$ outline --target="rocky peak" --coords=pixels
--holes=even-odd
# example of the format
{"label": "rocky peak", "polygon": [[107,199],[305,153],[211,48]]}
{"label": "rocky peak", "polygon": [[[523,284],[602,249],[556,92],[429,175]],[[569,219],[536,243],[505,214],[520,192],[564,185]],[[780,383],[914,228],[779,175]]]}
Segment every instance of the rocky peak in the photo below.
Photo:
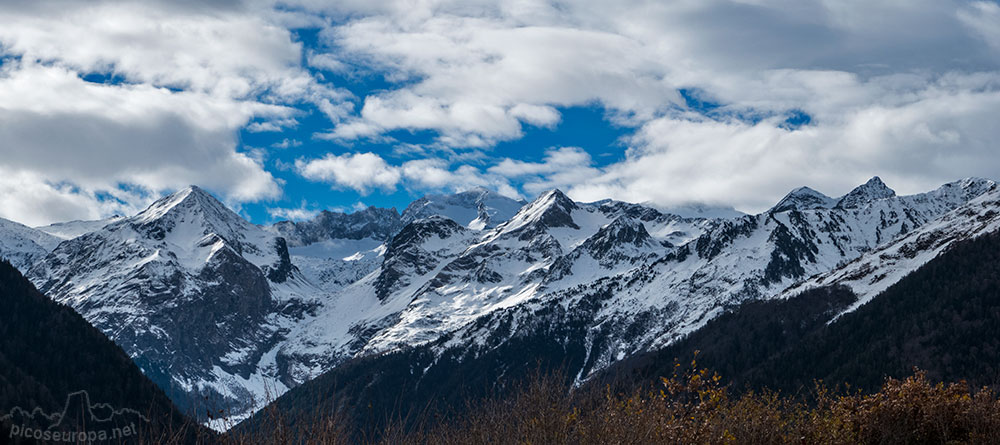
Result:
{"label": "rocky peak", "polygon": [[188,211],[210,210],[236,215],[209,193],[197,186],[192,185],[156,201],[132,219],[144,222],[160,219],[183,212]]}
{"label": "rocky peak", "polygon": [[449,237],[453,234],[465,230],[462,226],[450,219],[439,215],[435,215],[430,217],[416,220],[404,226],[392,239],[389,245],[386,255],[387,257],[391,256],[393,251],[424,242],[431,236],[436,236],[443,239]]}
{"label": "rocky peak", "polygon": [[386,240],[391,238],[398,230],[402,224],[398,211],[394,208],[380,208],[372,206],[365,209],[351,213],[333,212],[325,210],[311,220],[295,222],[291,221],[282,221],[266,228],[270,231],[279,234],[288,240],[289,245],[294,247],[310,245],[317,242],[335,239],[344,239],[359,240],[369,238],[377,240]]}
{"label": "rocky peak", "polygon": [[148,235],[154,239],[162,240],[170,232],[181,225],[192,227],[202,235],[214,234],[230,242],[243,238],[245,233],[252,230],[254,226],[248,222],[206,191],[196,186],[190,186],[156,201],[136,216],[122,220],[110,225],[131,224],[136,230]]}
{"label": "rocky peak", "polygon": [[436,237],[442,241],[467,230],[451,219],[438,215],[417,220],[405,225],[392,239],[384,255],[381,271],[374,284],[377,298],[382,302],[394,291],[406,286],[413,278],[431,272],[439,260],[432,251],[437,250],[440,246],[433,247],[429,246],[434,244],[430,239]]}
{"label": "rocky peak", "polygon": [[447,217],[469,228],[478,230],[493,227],[510,219],[525,203],[483,188],[475,188],[470,190],[448,195],[427,195],[411,203],[403,212],[402,221],[408,222],[434,215],[439,215]]}
{"label": "rocky peak", "polygon": [[566,227],[576,229],[580,228],[573,220],[571,215],[573,211],[579,209],[578,205],[557,188],[543,194],[530,203],[521,208],[519,212],[502,227],[501,231],[505,233],[512,232],[522,232],[527,236],[532,236],[537,232],[542,231],[546,228]]}
{"label": "rocky peak", "polygon": [[769,212],[772,213],[778,213],[793,210],[808,210],[824,208],[831,208],[837,204],[837,200],[828,196],[809,187],[800,187],[791,191],[774,206]]}
{"label": "rocky peak", "polygon": [[622,246],[629,245],[637,247],[654,244],[654,242],[643,224],[626,217],[620,217],[599,229],[597,233],[585,242],[585,246],[589,248],[598,257],[602,254],[611,250],[618,246]]}
{"label": "rocky peak", "polygon": [[842,208],[846,209],[853,208],[857,208],[869,203],[882,199],[890,198],[896,195],[895,191],[885,185],[879,177],[875,176],[864,184],[856,188],[840,199],[836,206],[838,208]]}

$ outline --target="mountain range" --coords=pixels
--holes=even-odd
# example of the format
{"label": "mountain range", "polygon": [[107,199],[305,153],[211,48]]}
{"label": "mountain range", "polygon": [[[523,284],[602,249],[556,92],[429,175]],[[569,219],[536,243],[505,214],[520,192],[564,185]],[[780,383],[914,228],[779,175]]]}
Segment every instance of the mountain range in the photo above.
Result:
{"label": "mountain range", "polygon": [[247,416],[267,401],[340,368],[395,351],[409,358],[393,364],[411,375],[445,375],[445,366],[476,361],[489,364],[483,382],[525,368],[533,356],[560,356],[576,385],[628,358],[660,350],[694,334],[712,320],[749,302],[793,299],[812,289],[843,285],[857,295],[832,317],[851,313],[955,244],[1000,229],[1000,191],[994,181],[972,178],[950,183],[927,193],[899,196],[876,177],[841,197],[830,197],[807,187],[795,189],[767,211],[755,215],[683,216],[644,205],[607,200],[582,204],[553,189],[526,203],[481,190],[420,198],[404,210],[370,208],[352,213],[323,212],[311,220],[260,226],[251,224],[199,187],[190,187],[159,200],[138,214],[97,223],[75,223],[36,229],[0,220],[0,254],[10,259],[42,292],[76,310],[121,347],[179,406],[189,409],[207,398],[229,408],[236,418]]}

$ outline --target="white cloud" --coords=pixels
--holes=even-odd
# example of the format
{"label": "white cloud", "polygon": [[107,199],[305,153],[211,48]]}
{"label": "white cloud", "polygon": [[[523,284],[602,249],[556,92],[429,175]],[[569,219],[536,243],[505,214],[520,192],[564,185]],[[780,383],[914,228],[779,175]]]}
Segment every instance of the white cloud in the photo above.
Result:
{"label": "white cloud", "polygon": [[0,35],[6,51],[31,60],[54,61],[84,73],[107,72],[123,76],[131,81],[210,93],[230,97],[246,97],[265,89],[281,95],[301,95],[310,82],[307,74],[299,68],[301,45],[292,41],[289,31],[270,22],[263,15],[244,12],[242,8],[214,9],[174,6],[167,2],[39,2],[31,7],[24,7],[16,2],[0,8],[4,14]]}
{"label": "white cloud", "polygon": [[592,167],[593,162],[591,156],[583,150],[577,147],[563,147],[548,150],[541,162],[526,162],[508,158],[501,161],[488,169],[489,173],[518,180],[522,183],[522,188],[531,196],[553,188],[569,189],[581,183],[585,183],[601,174],[599,169]]}
{"label": "white cloud", "polygon": [[272,148],[285,149],[292,147],[298,147],[302,145],[301,141],[294,139],[285,138],[281,141],[271,145]]}
{"label": "white cloud", "polygon": [[61,187],[48,183],[44,179],[32,173],[10,170],[0,166],[0,217],[11,219],[30,226],[44,225],[56,221],[65,221],[75,219],[96,219],[102,216],[98,210],[102,204],[92,195],[79,193],[67,187]]}
{"label": "white cloud", "polygon": [[[0,195],[1,214],[14,219],[83,218],[140,205],[160,192],[192,183],[202,184],[235,203],[280,197],[282,184],[262,164],[268,153],[239,146],[238,132],[314,131],[297,128],[312,106],[331,123],[314,137],[348,143],[378,142],[395,145],[392,162],[367,151],[300,160],[293,168],[306,178],[365,193],[381,190],[454,190],[483,185],[516,197],[559,186],[578,199],[614,198],[670,204],[699,200],[754,210],[766,207],[791,187],[808,184],[835,195],[876,173],[904,192],[921,190],[954,178],[973,175],[997,177],[997,95],[1000,90],[1000,7],[993,1],[931,0],[875,2],[860,0],[686,0],[667,2],[641,0],[558,2],[523,0],[392,2],[289,0],[202,2],[70,2],[51,0],[0,4],[0,52],[8,56],[0,69],[0,187],[32,191]],[[561,131],[561,107],[599,107],[615,123],[636,129],[622,161],[599,167],[582,148],[547,149],[540,162],[496,158],[489,150],[499,142],[517,140],[531,127]],[[677,89],[690,89],[721,105],[712,118],[686,107]],[[386,80],[357,98],[322,76]],[[434,134],[436,143],[418,147],[397,144],[388,134],[399,129]],[[304,48],[290,28],[323,27],[317,48]],[[782,127],[782,118],[793,111],[807,114],[813,121],[795,132]],[[89,73],[113,77],[117,81],[103,85],[80,79]],[[302,136],[295,135],[270,147],[278,151]],[[38,209],[40,201],[60,209]]]}
{"label": "white cloud", "polygon": [[945,182],[968,176],[996,177],[1000,169],[995,130],[989,122],[1000,110],[1000,92],[989,85],[998,85],[1000,76],[973,76],[944,77],[925,89],[912,92],[906,102],[858,107],[829,122],[792,131],[780,127],[778,121],[770,120],[755,124],[665,117],[646,123],[633,139],[625,160],[602,169],[602,174],[575,184],[569,191],[574,198],[588,200],[611,196],[637,202],[650,201],[663,205],[673,205],[693,200],[719,204],[735,205],[746,211],[760,211],[769,207],[794,186],[808,185],[832,195],[845,193],[871,176],[879,175],[902,194],[929,190]]}
{"label": "white cloud", "polygon": [[[441,132],[440,141],[450,146],[490,146],[498,141],[516,139],[522,135],[522,123],[538,126],[552,126],[560,120],[554,106],[571,106],[598,102],[610,108],[648,114],[679,100],[676,91],[662,84],[663,64],[642,48],[642,43],[613,32],[583,29],[557,24],[524,25],[516,23],[516,19],[438,14],[414,20],[412,16],[381,15],[354,21],[328,30],[325,36],[345,52],[338,58],[371,64],[377,69],[391,71],[398,80],[419,80],[409,86],[367,96],[358,118],[369,124],[368,130],[429,129]],[[345,132],[342,137],[349,137],[356,132]]]}
{"label": "white cloud", "polygon": [[268,213],[272,218],[296,221],[308,220],[313,218],[321,212],[318,210],[306,208],[305,203],[303,206],[296,208],[269,208]]}
{"label": "white cloud", "polygon": [[[66,68],[21,62],[7,64],[0,71],[0,140],[4,140],[0,167],[40,181],[32,187],[44,189],[46,183],[70,184],[87,200],[100,192],[112,193],[122,184],[130,184],[154,193],[164,192],[195,183],[220,192],[228,199],[238,202],[277,196],[280,192],[277,182],[254,158],[236,151],[234,132],[253,116],[284,115],[289,111],[283,107],[207,97],[203,93],[170,91],[145,85],[105,85],[86,82]],[[92,217],[99,206],[93,205],[86,211],[77,210],[75,218]],[[32,219],[34,214],[8,214],[15,219]],[[25,199],[14,195],[7,200]]]}
{"label": "white cloud", "polygon": [[550,106],[541,106],[522,103],[516,105],[509,110],[510,115],[526,123],[542,127],[554,128],[560,122],[560,114],[556,109]]}
{"label": "white cloud", "polygon": [[[600,104],[620,119],[640,125],[682,101],[676,89],[694,86],[735,101],[738,106],[781,112],[810,105],[819,84],[836,87],[839,79],[920,72],[940,74],[957,69],[968,71],[996,70],[1000,63],[979,36],[995,44],[996,5],[992,2],[928,1],[886,3],[766,0],[754,1],[719,0],[668,2],[641,1],[556,3],[502,0],[487,2],[430,1],[419,4],[388,3],[375,8],[345,2],[334,12],[358,18],[330,26],[323,35],[334,48],[337,62],[361,64],[384,73],[399,86],[367,96],[358,117],[342,131],[335,129],[331,136],[347,139],[399,129],[438,130],[441,142],[453,146],[486,146],[520,137],[523,123],[551,127],[560,119],[555,107]],[[820,91],[827,100],[843,97],[844,91],[831,87]],[[780,84],[778,76],[794,81],[790,84]]]}
{"label": "white cloud", "polygon": [[311,180],[331,183],[337,186],[350,188],[366,195],[376,188],[391,190],[395,188],[401,177],[400,173],[397,168],[391,167],[379,156],[373,153],[359,153],[355,154],[334,155],[330,154],[322,158],[309,161],[301,160],[296,161],[296,169],[304,177]]}
{"label": "white cloud", "polygon": [[[170,2],[45,2],[8,2],[0,6],[0,52],[8,57],[0,69],[0,136],[4,143],[0,167],[20,177],[23,188],[50,191],[50,184],[67,184],[58,194],[77,203],[47,212],[16,210],[34,208],[26,194],[4,196],[8,217],[19,220],[35,220],[38,214],[55,214],[69,218],[88,218],[110,211],[99,196],[120,195],[128,207],[142,206],[151,197],[193,183],[212,189],[233,204],[279,197],[281,184],[260,164],[261,154],[238,152],[237,131],[253,120],[250,131],[279,131],[294,124],[298,110],[280,104],[312,103],[332,119],[343,117],[351,107],[343,104],[349,94],[317,81],[301,65],[301,45],[293,41],[289,31],[273,22],[271,13],[244,5],[174,4]],[[115,78],[115,82],[95,83],[81,79],[91,73]],[[122,194],[122,187],[146,191],[139,194]]]}
{"label": "white cloud", "polygon": [[[369,94],[356,118],[333,131],[331,138],[373,137],[395,129],[435,130],[442,146],[484,147],[521,137],[524,125],[553,126],[561,120],[557,107],[601,105],[614,120],[639,128],[623,161],[597,168],[583,150],[559,149],[537,163],[511,159],[496,161],[478,176],[511,178],[528,195],[549,187],[563,187],[580,199],[618,198],[669,205],[698,200],[756,210],[764,209],[792,187],[809,184],[835,195],[878,173],[903,192],[916,192],[965,175],[998,176],[997,127],[986,122],[996,111],[993,99],[1000,90],[997,25],[1000,12],[995,2],[929,1],[902,2],[753,0],[591,2],[559,3],[502,0],[487,2],[430,1],[417,6],[392,2],[375,7],[341,4],[333,13],[354,18],[331,26],[323,34],[339,60],[384,72],[394,87]],[[721,105],[715,121],[687,108],[677,94],[679,88],[695,89]],[[794,111],[808,114],[812,123],[794,132],[781,127],[783,118]],[[427,173],[434,183],[448,183],[453,166]],[[740,120],[749,113],[759,120]]]}
{"label": "white cloud", "polygon": [[979,36],[989,45],[995,49],[1000,51],[1000,5],[991,1],[976,1],[971,3],[967,9],[962,9],[958,11],[957,15],[960,20],[971,28],[972,31]]}
{"label": "white cloud", "polygon": [[319,159],[307,160],[301,159],[296,162],[296,169],[299,174],[310,180],[330,183],[337,187],[352,189],[362,194],[367,194],[376,189],[387,191],[396,190],[398,186],[404,186],[415,191],[461,191],[479,187],[491,188],[508,197],[521,198],[521,193],[509,183],[509,179],[503,175],[485,172],[478,168],[470,165],[460,165],[454,166],[441,159],[435,158],[424,158],[407,161],[397,165],[390,164],[377,154],[371,153],[328,155]]}

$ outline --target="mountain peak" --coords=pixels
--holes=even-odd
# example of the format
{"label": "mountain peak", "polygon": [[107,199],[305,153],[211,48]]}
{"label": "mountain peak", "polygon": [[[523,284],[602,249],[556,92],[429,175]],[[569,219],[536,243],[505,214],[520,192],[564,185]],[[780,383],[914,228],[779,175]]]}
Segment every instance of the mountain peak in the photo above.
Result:
{"label": "mountain peak", "polygon": [[[125,224],[130,225],[156,239],[162,239],[166,234],[183,227],[184,236],[199,238],[209,234],[214,234],[232,242],[242,239],[249,233],[256,231],[254,226],[206,191],[196,186],[190,186],[156,201],[147,208],[133,217],[116,222],[111,225]],[[196,240],[192,243],[203,242]]]}
{"label": "mountain peak", "polygon": [[849,193],[840,199],[836,206],[839,208],[856,208],[868,203],[878,200],[892,197],[896,195],[895,191],[885,185],[878,176],[874,176],[864,184],[855,188]]}
{"label": "mountain peak", "polygon": [[560,189],[556,188],[543,193],[537,198],[525,206],[535,208],[556,206],[567,212],[569,212],[578,207],[577,204],[566,195]]}
{"label": "mountain peak", "polygon": [[176,209],[199,207],[207,207],[212,208],[217,211],[221,210],[229,213],[233,213],[226,206],[213,196],[198,186],[192,185],[159,199],[134,217],[144,223],[162,218]]}
{"label": "mountain peak", "polygon": [[553,189],[542,194],[533,201],[524,206],[521,213],[530,214],[546,212],[552,208],[562,213],[568,214],[578,208],[577,204],[569,198],[559,189]]}
{"label": "mountain peak", "polygon": [[834,199],[809,187],[803,186],[793,190],[783,197],[770,211],[770,213],[777,213],[792,210],[808,210],[824,208],[831,208],[838,202]]}
{"label": "mountain peak", "polygon": [[[579,206],[558,189],[553,189],[542,194],[533,201],[525,205],[504,225],[503,232],[509,232],[518,231],[527,226],[532,226],[538,229],[546,228],[567,227],[578,229],[580,228],[573,220],[571,213]],[[528,232],[534,233],[535,229]]]}
{"label": "mountain peak", "polygon": [[434,194],[426,195],[414,201],[403,211],[402,218],[404,222],[410,222],[433,215],[442,215],[460,223],[466,227],[478,230],[494,226],[507,220],[514,216],[524,203],[507,197],[485,188],[477,187],[472,189],[452,194]]}

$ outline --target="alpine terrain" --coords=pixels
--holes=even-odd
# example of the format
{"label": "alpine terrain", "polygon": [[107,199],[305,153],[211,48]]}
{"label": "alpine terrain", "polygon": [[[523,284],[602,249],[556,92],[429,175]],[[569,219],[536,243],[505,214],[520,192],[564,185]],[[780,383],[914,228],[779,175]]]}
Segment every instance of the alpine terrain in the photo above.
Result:
{"label": "alpine terrain", "polygon": [[615,201],[577,202],[555,189],[525,203],[484,190],[422,197],[404,210],[369,208],[351,213],[323,212],[311,220],[262,226],[252,225],[201,188],[191,187],[165,197],[138,214],[71,231],[37,230],[10,223],[0,226],[0,255],[11,257],[42,292],[72,307],[122,347],[179,405],[189,408],[205,401],[227,407],[237,417],[248,415],[267,401],[341,366],[361,369],[380,355],[398,359],[380,363],[383,373],[404,373],[416,382],[457,363],[480,363],[484,381],[520,372],[540,356],[559,357],[577,385],[626,358],[670,346],[745,302],[794,298],[805,290],[840,283],[859,295],[833,316],[854,310],[958,242],[1000,228],[1000,191],[994,181],[973,178],[957,181],[925,193],[900,197],[877,177],[837,198],[806,187],[795,189],[769,210],[756,215],[702,211],[680,215],[646,205]]}

